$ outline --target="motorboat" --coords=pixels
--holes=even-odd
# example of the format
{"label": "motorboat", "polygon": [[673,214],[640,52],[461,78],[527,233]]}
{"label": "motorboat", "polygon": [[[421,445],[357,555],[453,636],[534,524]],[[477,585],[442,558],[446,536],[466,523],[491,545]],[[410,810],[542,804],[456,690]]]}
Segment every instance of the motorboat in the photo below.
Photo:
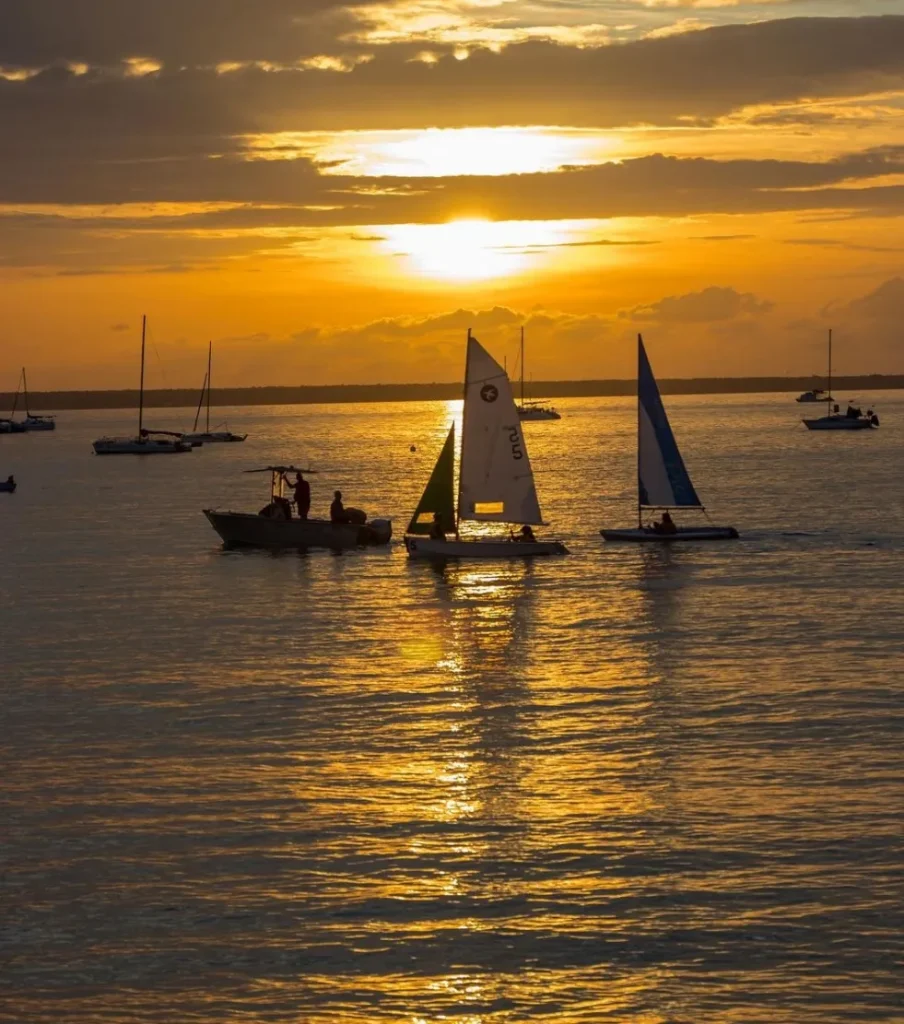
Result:
{"label": "motorboat", "polygon": [[[212,369],[212,342],[209,342],[208,365],[203,384],[192,432],[182,435],[183,440],[195,446],[207,443],[240,443],[246,440],[248,434],[236,434],[227,429],[211,431],[210,426],[211,381]],[[198,431],[198,426],[201,410],[206,398],[206,423],[204,431]]]}
{"label": "motorboat", "polygon": [[517,413],[520,420],[525,421],[544,421],[561,420],[561,415],[552,405],[542,400],[525,399],[525,358],[524,329],[522,326],[520,340],[520,401],[517,406]]}
{"label": "motorboat", "polygon": [[293,516],[290,501],[285,495],[286,473],[312,474],[313,470],[281,465],[244,471],[250,473],[270,473],[270,501],[257,513],[203,509],[204,514],[227,548],[240,547],[255,547],[273,549],[298,549],[323,548],[335,550],[347,550],[359,547],[386,545],[392,539],[391,519],[376,519],[368,521],[366,512],[348,507],[345,511],[347,522],[334,522],[330,520]]}
{"label": "motorboat", "polygon": [[182,435],[174,432],[149,430],[143,427],[143,407],[146,333],[147,319],[145,315],[142,320],[140,385],[137,435],[130,437],[101,437],[93,442],[94,453],[98,455],[144,455],[186,453],[192,450],[192,445],[182,440]]}
{"label": "motorboat", "polygon": [[826,401],[826,414],[820,417],[803,419],[804,424],[809,431],[842,430],[846,431],[859,430],[867,430],[879,428],[879,416],[869,407],[865,413],[851,400],[848,404],[846,411],[842,413],[839,405],[835,404],[831,396],[832,364],[832,329],[828,333],[828,390],[821,401]]}
{"label": "motorboat", "polygon": [[[454,496],[455,430],[454,422],[406,531],[405,543],[409,557],[441,560],[464,558],[505,559],[564,554],[568,551],[560,541],[536,540],[531,527],[543,524],[528,452],[507,373],[468,331],[458,496]],[[518,536],[460,536],[461,522],[496,523],[522,526]]]}
{"label": "motorboat", "polygon": [[805,404],[832,401],[831,395],[823,389],[816,388],[812,390],[804,392],[794,401]]}
{"label": "motorboat", "polygon": [[[637,528],[600,529],[604,540],[652,543],[737,539],[740,535],[734,527],[705,524],[691,526],[677,525],[670,514],[674,511],[692,510],[706,514],[706,510],[698,496],[682,457],[668,419],[645,349],[642,336],[638,334],[638,475]],[[644,517],[651,512],[662,512],[661,521],[647,522]]]}

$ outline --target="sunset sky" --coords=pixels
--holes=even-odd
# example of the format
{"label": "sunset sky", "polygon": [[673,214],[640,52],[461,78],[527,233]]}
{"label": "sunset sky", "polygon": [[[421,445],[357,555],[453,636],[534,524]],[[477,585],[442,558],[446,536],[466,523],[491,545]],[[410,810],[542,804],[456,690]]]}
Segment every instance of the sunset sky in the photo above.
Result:
{"label": "sunset sky", "polygon": [[215,385],[460,380],[469,325],[498,358],[514,359],[520,325],[527,329],[530,374],[541,379],[633,376],[636,332],[641,330],[660,376],[822,373],[827,327],[835,328],[837,373],[904,372],[904,0],[381,0],[1,0],[0,9],[0,390],[12,390],[23,362],[35,390],[135,385],[141,313],[150,317],[150,386],[201,386],[209,338],[215,342]]}

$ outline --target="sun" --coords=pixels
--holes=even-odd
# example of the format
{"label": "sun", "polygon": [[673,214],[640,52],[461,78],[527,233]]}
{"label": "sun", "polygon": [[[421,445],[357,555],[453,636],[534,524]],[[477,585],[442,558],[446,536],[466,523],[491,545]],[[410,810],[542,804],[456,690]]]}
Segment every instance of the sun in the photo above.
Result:
{"label": "sun", "polygon": [[477,218],[468,218],[437,225],[396,225],[385,229],[384,249],[405,261],[407,273],[420,276],[453,281],[476,281],[515,276],[524,271],[538,254],[532,247],[553,245],[564,233],[561,224],[540,222],[498,222]]}

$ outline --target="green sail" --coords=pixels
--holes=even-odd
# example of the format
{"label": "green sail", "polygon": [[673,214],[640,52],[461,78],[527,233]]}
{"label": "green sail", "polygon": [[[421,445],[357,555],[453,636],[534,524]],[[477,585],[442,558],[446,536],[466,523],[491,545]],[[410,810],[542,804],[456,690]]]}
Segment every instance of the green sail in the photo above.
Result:
{"label": "green sail", "polygon": [[429,480],[407,530],[409,534],[429,534],[435,512],[440,512],[442,525],[445,532],[455,532],[454,471],[455,442],[454,437],[455,428],[453,423]]}

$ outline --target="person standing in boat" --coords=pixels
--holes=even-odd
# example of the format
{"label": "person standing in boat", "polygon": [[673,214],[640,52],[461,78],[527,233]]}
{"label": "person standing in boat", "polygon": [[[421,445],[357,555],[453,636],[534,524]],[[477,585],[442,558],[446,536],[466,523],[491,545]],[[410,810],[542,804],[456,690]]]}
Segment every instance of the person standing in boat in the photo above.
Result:
{"label": "person standing in boat", "polygon": [[309,482],[304,479],[303,475],[300,471],[296,473],[294,488],[294,497],[298,517],[302,520],[307,520],[311,502],[311,490]]}
{"label": "person standing in boat", "polygon": [[334,493],[334,499],[330,506],[330,519],[332,523],[343,524],[348,522],[348,518],[343,505],[341,491],[337,490]]}

